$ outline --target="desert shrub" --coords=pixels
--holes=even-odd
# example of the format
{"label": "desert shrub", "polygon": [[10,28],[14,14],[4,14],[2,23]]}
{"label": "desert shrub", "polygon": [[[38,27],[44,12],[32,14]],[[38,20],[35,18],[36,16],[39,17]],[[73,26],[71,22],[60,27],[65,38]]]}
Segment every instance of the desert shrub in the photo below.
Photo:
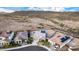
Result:
{"label": "desert shrub", "polygon": [[62,23],[59,25],[62,27],[64,27],[64,24]]}
{"label": "desert shrub", "polygon": [[42,40],[44,39],[39,39],[41,40],[37,43],[48,47],[52,46],[51,45],[51,43],[47,40],[49,39]]}
{"label": "desert shrub", "polygon": [[31,38],[30,36],[27,41],[27,44],[32,44],[33,40],[32,36]]}

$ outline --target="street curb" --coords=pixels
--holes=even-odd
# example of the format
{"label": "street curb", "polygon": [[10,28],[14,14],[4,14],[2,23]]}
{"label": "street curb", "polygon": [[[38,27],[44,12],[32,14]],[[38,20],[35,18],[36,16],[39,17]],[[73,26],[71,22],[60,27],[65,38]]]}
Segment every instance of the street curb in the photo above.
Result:
{"label": "street curb", "polygon": [[30,46],[37,46],[47,49],[49,51],[51,51],[51,49],[45,46],[42,46],[30,44],[29,45],[25,45],[17,47],[9,48],[5,49],[1,49],[0,51],[7,51],[15,49],[18,49]]}

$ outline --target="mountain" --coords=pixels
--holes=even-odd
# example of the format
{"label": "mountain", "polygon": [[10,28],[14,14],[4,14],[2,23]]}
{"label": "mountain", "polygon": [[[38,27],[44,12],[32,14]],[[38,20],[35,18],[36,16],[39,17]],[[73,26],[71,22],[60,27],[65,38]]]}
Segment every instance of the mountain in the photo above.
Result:
{"label": "mountain", "polygon": [[0,13],[2,14],[9,13],[16,12],[14,10],[4,9],[5,8],[0,8]]}
{"label": "mountain", "polygon": [[11,30],[9,29],[13,30],[13,29],[18,31],[19,30],[26,30],[31,29],[29,30],[34,29],[37,30],[34,28],[40,29],[38,28],[44,27],[46,29],[51,29],[56,30],[63,31],[67,33],[71,34],[77,37],[79,37],[79,25],[78,27],[79,23],[79,12],[59,12],[45,11],[17,11],[15,12],[3,14],[0,14],[0,25],[1,23],[0,27],[1,29],[0,30],[3,29],[1,30],[6,29]]}

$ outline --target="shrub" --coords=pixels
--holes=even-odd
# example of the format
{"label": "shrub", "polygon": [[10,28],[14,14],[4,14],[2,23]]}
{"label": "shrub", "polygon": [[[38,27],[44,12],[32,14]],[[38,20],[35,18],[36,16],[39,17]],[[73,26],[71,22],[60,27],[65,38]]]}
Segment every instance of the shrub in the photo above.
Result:
{"label": "shrub", "polygon": [[62,27],[65,25],[62,23],[59,25]]}
{"label": "shrub", "polygon": [[31,38],[30,36],[27,41],[27,44],[32,44],[33,40],[32,36]]}
{"label": "shrub", "polygon": [[2,47],[5,48],[9,48],[9,45],[6,44]]}
{"label": "shrub", "polygon": [[48,40],[48,39],[44,40],[40,40],[38,43],[42,45],[50,47],[51,45],[51,44]]}

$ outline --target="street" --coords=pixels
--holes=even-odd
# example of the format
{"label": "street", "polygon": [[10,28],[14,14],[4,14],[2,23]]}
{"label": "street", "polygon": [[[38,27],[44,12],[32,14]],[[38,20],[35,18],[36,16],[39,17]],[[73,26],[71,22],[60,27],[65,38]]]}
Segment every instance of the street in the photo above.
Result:
{"label": "street", "polygon": [[9,51],[49,51],[47,49],[42,47],[36,46],[27,46],[29,47],[25,47],[16,49],[8,50]]}

